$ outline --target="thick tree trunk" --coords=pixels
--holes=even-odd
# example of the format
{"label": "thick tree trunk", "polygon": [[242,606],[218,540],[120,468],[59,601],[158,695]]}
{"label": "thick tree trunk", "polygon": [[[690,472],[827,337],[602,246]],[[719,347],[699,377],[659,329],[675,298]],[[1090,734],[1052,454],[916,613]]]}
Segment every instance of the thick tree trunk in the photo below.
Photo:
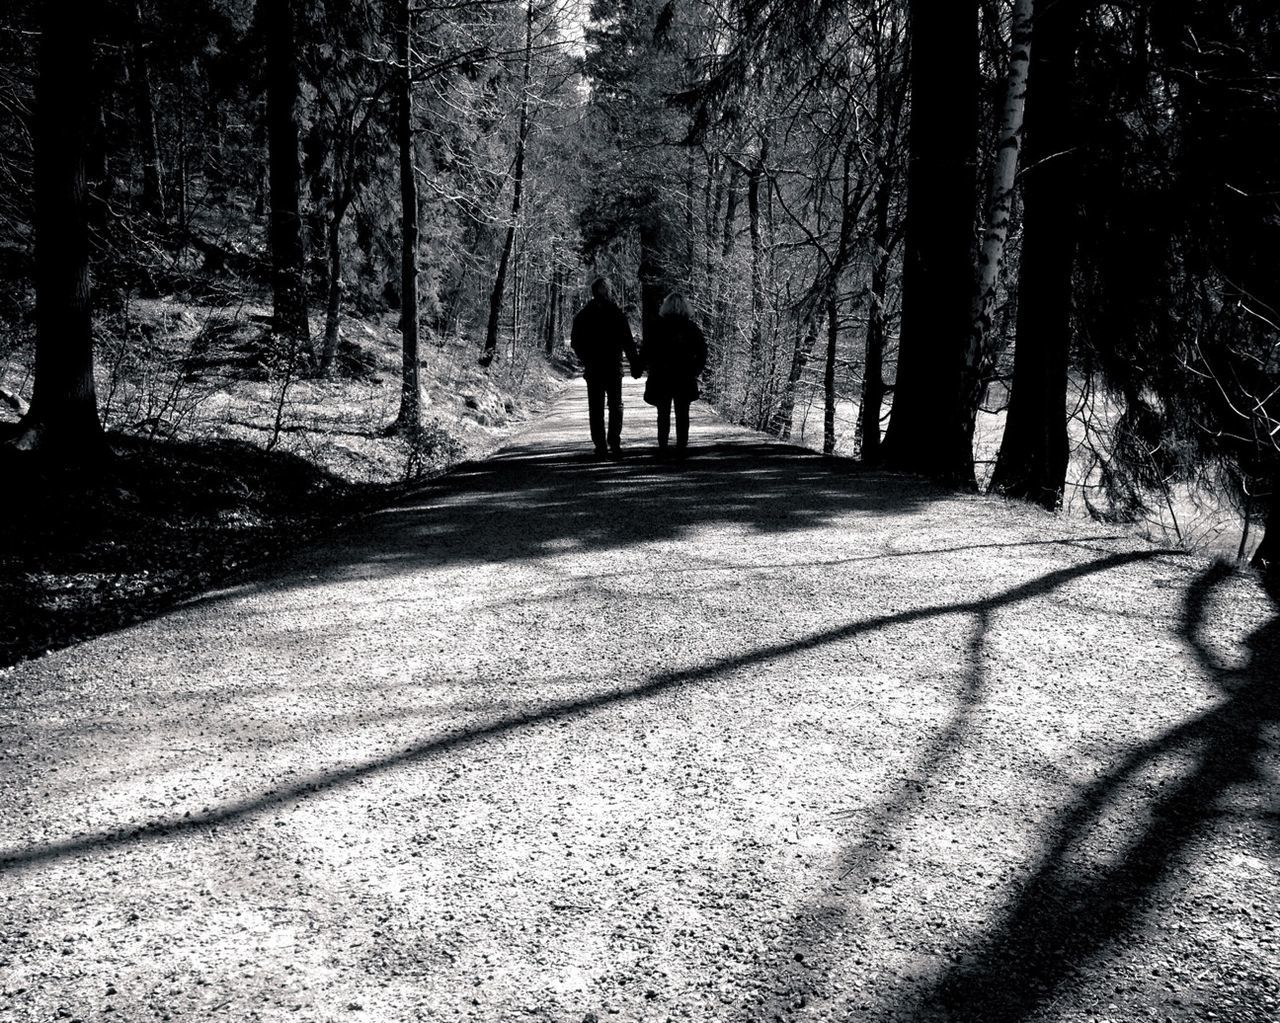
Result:
{"label": "thick tree trunk", "polygon": [[421,397],[418,348],[419,338],[418,260],[419,210],[413,125],[411,44],[413,13],[410,0],[399,0],[396,26],[397,74],[397,131],[402,210],[402,270],[401,293],[402,369],[401,405],[394,429],[410,437],[417,437],[421,427]]}
{"label": "thick tree trunk", "polygon": [[965,354],[965,377],[962,405],[965,431],[971,452],[977,412],[995,363],[996,352],[992,316],[1008,235],[1021,140],[1031,43],[1033,0],[1015,0],[1013,8],[1010,57],[997,129],[997,149],[991,175],[972,303],[970,332]]}
{"label": "thick tree trunk", "polygon": [[129,65],[133,88],[138,148],[143,171],[141,206],[144,212],[161,220],[165,217],[162,162],[154,106],[149,60],[144,39],[141,3],[133,0],[125,5],[130,24]]}
{"label": "thick tree trunk", "polygon": [[1023,233],[1012,390],[1004,434],[992,480],[992,490],[1055,509],[1061,502],[1069,456],[1066,403],[1071,335],[1072,277],[1076,239],[1077,169],[1072,104],[1076,42],[1081,15],[1080,0],[1044,4],[1036,14],[1032,63],[1028,86],[1027,169],[1024,175]]}
{"label": "thick tree trunk", "polygon": [[97,98],[74,71],[92,66],[89,4],[75,4],[74,10],[46,1],[43,12],[35,118],[35,250],[37,342],[32,401],[11,444],[20,450],[35,451],[55,462],[89,464],[105,454],[105,442],[98,417],[93,369],[89,259],[89,201],[86,183],[86,141],[90,138]]}
{"label": "thick tree trunk", "polygon": [[973,486],[972,460],[960,406],[963,353],[970,322],[978,105],[978,23],[975,5],[911,0],[911,110],[901,338],[891,420],[883,445],[884,460],[894,467],[963,486]]}
{"label": "thick tree trunk", "polygon": [[262,0],[267,49],[269,174],[270,180],[270,239],[273,273],[273,330],[291,341],[303,358],[311,359],[311,346],[307,310],[305,259],[300,212],[300,185],[298,105],[298,72],[296,50],[294,0]]}
{"label": "thick tree trunk", "polygon": [[498,331],[509,263],[514,245],[516,228],[521,208],[526,145],[529,131],[529,94],[531,73],[533,28],[533,7],[531,1],[526,8],[526,34],[513,182],[513,195],[510,221],[507,228],[491,295],[484,349],[480,359],[481,366],[488,366],[496,355]]}

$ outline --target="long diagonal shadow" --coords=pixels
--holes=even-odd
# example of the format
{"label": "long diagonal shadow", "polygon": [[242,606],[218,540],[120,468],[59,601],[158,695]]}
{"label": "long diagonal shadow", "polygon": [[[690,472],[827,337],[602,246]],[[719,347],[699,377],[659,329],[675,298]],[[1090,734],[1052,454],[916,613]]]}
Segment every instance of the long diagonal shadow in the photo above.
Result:
{"label": "long diagonal shadow", "polygon": [[[1085,789],[1056,822],[1055,837],[995,932],[960,965],[949,969],[898,1008],[913,1019],[941,1009],[953,1020],[1010,1023],[1025,1019],[1058,995],[1079,967],[1089,964],[1139,921],[1143,901],[1206,824],[1217,801],[1235,786],[1255,778],[1264,744],[1263,728],[1280,719],[1280,696],[1273,670],[1280,654],[1280,615],[1272,618],[1247,639],[1253,655],[1246,667],[1235,669],[1219,665],[1198,638],[1209,594],[1232,570],[1220,565],[1208,570],[1188,589],[1181,634],[1203,664],[1211,670],[1227,699],[1128,753],[1107,775]],[[1140,770],[1167,756],[1195,751],[1195,765],[1136,817],[1145,822],[1109,863],[1082,865],[1072,858],[1094,834],[1120,791]]]}
{"label": "long diagonal shadow", "polygon": [[1136,562],[1171,556],[1170,552],[1150,550],[1117,554],[1055,571],[990,597],[948,605],[934,605],[865,619],[785,643],[721,659],[697,668],[661,673],[637,685],[586,698],[553,702],[536,710],[504,717],[494,722],[410,746],[399,753],[316,775],[291,785],[187,817],[160,820],[140,827],[104,832],[16,850],[0,850],[0,872],[95,851],[120,848],[245,820],[270,808],[322,792],[329,791],[384,772],[547,721],[583,716],[604,707],[625,705],[745,668],[841,641],[882,628],[953,614],[989,614],[996,609],[1044,594],[1071,581]]}

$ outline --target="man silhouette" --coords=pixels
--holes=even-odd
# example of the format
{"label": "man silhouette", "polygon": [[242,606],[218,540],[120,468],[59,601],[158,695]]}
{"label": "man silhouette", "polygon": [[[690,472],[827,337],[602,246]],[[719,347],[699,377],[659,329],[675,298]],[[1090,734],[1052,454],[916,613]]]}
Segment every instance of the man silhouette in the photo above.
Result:
{"label": "man silhouette", "polygon": [[[574,318],[571,333],[571,346],[581,362],[587,387],[590,431],[597,457],[619,457],[623,412],[621,386],[623,368],[622,357],[625,352],[633,376],[640,376],[639,358],[626,314],[612,300],[609,280],[598,276],[591,285],[592,297]],[[608,404],[608,428],[605,427],[605,400]]]}

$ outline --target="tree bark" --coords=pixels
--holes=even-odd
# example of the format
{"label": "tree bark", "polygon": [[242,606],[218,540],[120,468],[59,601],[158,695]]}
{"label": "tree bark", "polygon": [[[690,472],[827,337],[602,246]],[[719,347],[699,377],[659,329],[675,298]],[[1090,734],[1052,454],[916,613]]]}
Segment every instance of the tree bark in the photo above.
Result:
{"label": "tree bark", "polygon": [[883,445],[884,460],[895,468],[963,486],[973,486],[972,463],[960,409],[961,379],[965,340],[969,333],[976,166],[978,91],[978,23],[975,5],[912,0],[909,12],[911,32],[911,102],[901,338],[891,420]]}
{"label": "tree bark", "polygon": [[400,433],[416,439],[421,429],[421,396],[418,353],[419,335],[418,262],[419,209],[414,146],[411,47],[413,19],[411,0],[399,0],[396,25],[397,77],[397,131],[402,211],[402,283],[401,288],[402,382],[400,410],[394,427]]}
{"label": "tree bark", "polygon": [[763,245],[760,224],[760,189],[769,149],[769,138],[762,136],[756,160],[748,170],[747,200],[751,254],[750,275],[751,297],[751,321],[749,341],[748,377],[741,423],[759,429],[764,427],[765,395],[763,337]]}
{"label": "tree bark", "polygon": [[262,0],[267,51],[269,176],[271,213],[270,220],[270,240],[273,270],[273,330],[287,339],[304,358],[311,359],[311,346],[307,309],[305,259],[300,212],[300,183],[298,105],[298,71],[296,51],[294,0]]}
{"label": "tree bark", "polygon": [[873,243],[876,255],[872,270],[864,361],[864,368],[859,411],[860,460],[866,465],[878,464],[881,454],[880,416],[885,394],[883,371],[884,352],[886,343],[886,308],[892,239],[890,235],[889,218],[894,181],[883,167],[874,202]]}
{"label": "tree bark", "polygon": [[1251,564],[1262,572],[1269,591],[1280,601],[1280,473],[1273,478],[1263,538],[1251,560]]}
{"label": "tree bark", "polygon": [[1071,335],[1072,279],[1076,238],[1077,170],[1072,104],[1076,43],[1083,8],[1079,0],[1043,4],[1035,17],[1033,56],[1028,85],[1027,136],[1028,169],[1024,173],[1024,220],[1012,389],[1004,434],[992,480],[992,491],[1031,501],[1053,510],[1061,503],[1069,457],[1066,403]]}
{"label": "tree bark", "polygon": [[480,362],[481,366],[488,366],[496,355],[498,331],[506,282],[506,276],[514,244],[516,228],[521,208],[526,145],[529,131],[529,96],[531,72],[534,9],[531,1],[526,7],[526,32],[514,172],[513,195],[510,221],[507,228],[491,295],[485,343]]}
{"label": "tree bark", "polygon": [[560,276],[561,272],[558,268],[553,271],[548,294],[546,328],[544,341],[546,354],[550,356],[554,353],[558,324],[557,317],[561,285]]}
{"label": "tree bark", "polygon": [[129,64],[133,88],[139,152],[143,173],[141,207],[144,212],[160,220],[165,218],[162,162],[155,113],[149,61],[144,38],[142,12],[139,0],[126,4],[126,15],[130,21]]}
{"label": "tree bark", "polygon": [[997,287],[1006,249],[1021,140],[1031,46],[1033,0],[1014,0],[1010,55],[997,129],[997,147],[986,204],[984,224],[972,302],[971,323],[965,354],[962,405],[965,431],[971,453],[977,413],[995,363],[996,351],[992,319]]}
{"label": "tree bark", "polygon": [[768,431],[785,440],[790,438],[795,405],[796,392],[816,344],[816,333],[812,322],[806,324],[804,330],[796,336],[789,373],[780,402],[771,419]]}
{"label": "tree bark", "polygon": [[92,66],[90,3],[73,3],[69,7],[48,1],[43,6],[35,121],[35,256],[37,341],[32,400],[11,445],[63,464],[91,464],[105,456],[106,447],[98,416],[93,367],[89,251],[89,200],[86,182],[86,142],[90,137],[98,98],[75,72]]}
{"label": "tree bark", "polygon": [[829,456],[834,455],[836,443],[835,426],[836,397],[835,380],[835,368],[837,353],[839,327],[838,316],[839,312],[837,292],[833,287],[828,295],[827,310],[827,336],[824,377],[824,431],[823,454]]}

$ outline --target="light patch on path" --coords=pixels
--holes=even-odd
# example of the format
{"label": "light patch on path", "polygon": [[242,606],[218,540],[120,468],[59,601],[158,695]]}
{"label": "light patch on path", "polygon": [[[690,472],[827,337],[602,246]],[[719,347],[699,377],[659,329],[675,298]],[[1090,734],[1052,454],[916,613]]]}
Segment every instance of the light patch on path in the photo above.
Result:
{"label": "light patch on path", "polygon": [[494,458],[468,465],[308,551],[258,583],[208,595],[165,617],[17,667],[0,680],[0,1019],[582,1020],[971,1019],[1198,1018],[1210,998],[1223,1019],[1276,1019],[1277,942],[1276,707],[1256,680],[1276,630],[1271,608],[1246,578],[1208,576],[1208,564],[1016,505],[951,494],[761,439],[696,409],[692,458],[676,465],[652,457],[653,413],[628,381],[624,462],[591,461],[580,385]]}

